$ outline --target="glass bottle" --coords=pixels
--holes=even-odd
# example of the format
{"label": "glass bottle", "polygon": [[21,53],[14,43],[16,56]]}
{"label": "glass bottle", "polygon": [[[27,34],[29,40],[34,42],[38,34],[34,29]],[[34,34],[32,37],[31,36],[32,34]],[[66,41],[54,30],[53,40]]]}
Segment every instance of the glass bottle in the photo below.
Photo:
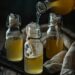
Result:
{"label": "glass bottle", "polygon": [[20,16],[12,13],[9,14],[11,15],[9,15],[7,20],[8,26],[8,28],[6,32],[6,39],[5,44],[6,52],[6,56],[9,61],[21,61],[23,58],[23,39],[21,35],[21,33],[19,27],[21,25],[20,20]]}
{"label": "glass bottle", "polygon": [[62,35],[59,30],[61,29],[58,27],[58,22],[60,18],[61,17],[59,17],[55,14],[54,13],[50,13],[50,24],[48,29],[47,32],[46,46],[46,57],[49,59],[57,53],[61,51],[63,48],[63,40]]}
{"label": "glass bottle", "polygon": [[38,11],[39,13],[43,13],[48,10],[50,9],[56,13],[63,15],[70,13],[71,11],[75,9],[75,1],[73,0],[46,0],[43,2],[39,1],[37,4]]}
{"label": "glass bottle", "polygon": [[33,74],[38,74],[42,73],[43,69],[43,46],[40,40],[40,31],[39,26],[35,23],[31,23],[29,24],[28,24],[27,28],[28,32],[26,41],[24,45],[24,69],[26,73]]}

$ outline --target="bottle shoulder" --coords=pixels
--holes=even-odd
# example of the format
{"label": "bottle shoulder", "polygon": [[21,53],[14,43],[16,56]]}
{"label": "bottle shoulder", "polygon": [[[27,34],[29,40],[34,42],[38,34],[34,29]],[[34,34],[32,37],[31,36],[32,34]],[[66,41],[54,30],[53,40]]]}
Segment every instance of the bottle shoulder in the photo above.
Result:
{"label": "bottle shoulder", "polygon": [[54,36],[56,36],[57,32],[58,31],[54,28],[56,27],[49,27],[47,31],[47,35]]}
{"label": "bottle shoulder", "polygon": [[9,27],[6,32],[6,39],[16,37],[21,37],[21,33],[20,30],[11,30]]}
{"label": "bottle shoulder", "polygon": [[53,38],[51,37],[58,38],[58,37],[61,38],[63,37],[63,35],[60,30],[53,30],[49,28],[46,33],[47,33],[47,38]]}
{"label": "bottle shoulder", "polygon": [[35,44],[33,45],[39,44],[40,46],[44,46],[43,45],[40,39],[29,39],[31,40],[27,40],[24,45],[29,44]]}

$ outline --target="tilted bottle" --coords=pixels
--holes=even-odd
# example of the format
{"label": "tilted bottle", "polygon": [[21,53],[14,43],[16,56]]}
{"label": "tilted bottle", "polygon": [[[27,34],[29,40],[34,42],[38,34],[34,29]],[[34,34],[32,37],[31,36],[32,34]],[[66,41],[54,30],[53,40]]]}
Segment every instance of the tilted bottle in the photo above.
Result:
{"label": "tilted bottle", "polygon": [[23,39],[21,35],[21,33],[19,27],[20,26],[19,15],[18,15],[11,13],[9,14],[11,15],[9,15],[7,20],[8,24],[8,28],[6,32],[6,39],[5,44],[6,52],[6,56],[9,61],[21,61],[23,58]]}
{"label": "tilted bottle", "polygon": [[38,25],[35,23],[30,23],[29,25],[28,23],[27,31],[28,29],[27,39],[24,45],[24,69],[26,73],[33,74],[38,74],[42,73],[43,69],[43,46],[40,40],[40,30],[39,25]]}
{"label": "tilted bottle", "polygon": [[59,17],[55,14],[54,13],[50,13],[50,22],[49,27],[47,31],[47,35],[46,44],[46,57],[49,59],[55,55],[56,53],[60,52],[63,48],[63,41],[62,34],[60,34],[60,33],[59,29],[60,31],[58,24],[58,20],[59,22],[60,17]]}
{"label": "tilted bottle", "polygon": [[45,0],[44,2],[40,1],[37,3],[38,12],[41,13],[43,13],[48,10],[51,9],[51,11],[55,11],[53,12],[63,15],[70,13],[71,11],[75,9],[75,0]]}

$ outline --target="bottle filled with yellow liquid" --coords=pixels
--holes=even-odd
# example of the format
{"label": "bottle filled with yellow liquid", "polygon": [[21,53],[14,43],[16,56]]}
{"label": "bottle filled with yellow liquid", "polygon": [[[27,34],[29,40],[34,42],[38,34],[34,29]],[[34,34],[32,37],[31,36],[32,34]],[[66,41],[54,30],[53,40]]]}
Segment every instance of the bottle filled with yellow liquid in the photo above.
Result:
{"label": "bottle filled with yellow liquid", "polygon": [[46,57],[49,59],[55,55],[56,53],[60,52],[63,48],[63,38],[60,33],[59,31],[58,24],[58,20],[60,19],[58,19],[56,14],[52,13],[50,15],[50,24],[48,29],[47,32],[46,46]]}
{"label": "bottle filled with yellow liquid", "polygon": [[12,12],[9,16],[9,21],[8,25],[9,23],[8,30],[6,32],[6,39],[5,44],[6,52],[6,56],[9,61],[21,61],[23,58],[23,39],[20,32],[19,27],[18,21],[17,17],[18,19],[17,15],[15,16]]}
{"label": "bottle filled with yellow liquid", "polygon": [[40,54],[40,55],[36,57],[32,57],[28,58],[28,57],[24,59],[24,62],[26,63],[23,63],[27,65],[23,66],[26,68],[24,68],[26,73],[33,74],[39,74],[43,72],[43,60],[42,62],[43,58],[43,54]]}
{"label": "bottle filled with yellow liquid", "polygon": [[28,24],[28,29],[27,27],[28,31],[27,39],[24,45],[24,69],[26,73],[31,74],[35,74],[33,75],[37,74],[41,74],[43,71],[43,45],[40,40],[39,27],[40,26],[36,25],[36,23],[32,23]]}
{"label": "bottle filled with yellow liquid", "polygon": [[46,45],[46,54],[47,58],[51,58],[52,57],[63,49],[63,39],[62,38],[58,39],[56,38],[58,37],[50,37],[52,38],[47,38],[46,42],[47,40]]}
{"label": "bottle filled with yellow liquid", "polygon": [[73,10],[75,9],[75,0],[46,0],[43,2],[39,2],[37,3],[38,11],[39,13],[43,13],[48,10],[51,9],[51,11],[52,11],[59,14],[64,15],[69,13]]}

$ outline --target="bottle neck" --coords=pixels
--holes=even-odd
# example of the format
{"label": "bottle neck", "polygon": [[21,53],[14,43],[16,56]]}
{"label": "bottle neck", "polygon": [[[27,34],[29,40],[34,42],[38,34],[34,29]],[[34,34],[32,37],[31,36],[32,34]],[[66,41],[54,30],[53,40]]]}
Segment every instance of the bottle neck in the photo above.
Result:
{"label": "bottle neck", "polygon": [[28,39],[32,39],[39,40],[41,38],[38,38],[28,37]]}
{"label": "bottle neck", "polygon": [[28,41],[32,40],[36,41],[40,41],[40,38],[31,37],[27,36],[26,39],[26,41],[30,40]]}
{"label": "bottle neck", "polygon": [[27,36],[27,39],[40,39],[42,37],[37,34],[30,34],[30,36]]}
{"label": "bottle neck", "polygon": [[37,39],[41,38],[41,34],[40,29],[33,28],[32,27],[30,31],[29,29],[29,32],[27,34],[27,38],[36,39]]}
{"label": "bottle neck", "polygon": [[28,41],[37,42],[35,43],[40,42],[41,42],[40,38],[35,38],[29,37],[27,41],[30,40]]}
{"label": "bottle neck", "polygon": [[8,29],[11,29],[9,30],[14,31],[19,30],[19,26],[9,26]]}
{"label": "bottle neck", "polygon": [[56,27],[54,25],[50,25],[49,28],[50,31],[52,31],[56,32]]}

